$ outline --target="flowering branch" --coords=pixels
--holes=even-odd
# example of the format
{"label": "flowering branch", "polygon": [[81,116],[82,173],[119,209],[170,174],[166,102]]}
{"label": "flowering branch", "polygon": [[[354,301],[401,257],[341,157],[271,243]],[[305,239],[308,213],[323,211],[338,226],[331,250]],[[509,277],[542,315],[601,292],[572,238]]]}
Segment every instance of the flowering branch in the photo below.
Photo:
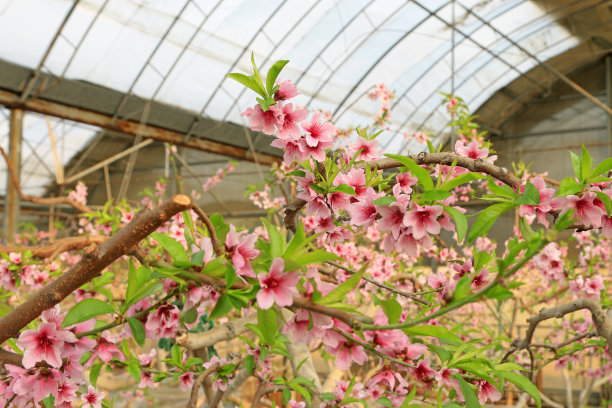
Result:
{"label": "flowering branch", "polygon": [[87,248],[81,260],[57,279],[46,286],[21,305],[0,319],[0,344],[12,337],[16,337],[20,330],[46,310],[57,304],[81,286],[100,274],[104,268],[131,250],[143,239],[176,214],[191,208],[192,200],[187,195],[176,195],[156,208],[143,210],[136,214],[130,223],[99,246],[92,245]]}
{"label": "flowering branch", "polygon": [[[521,179],[503,167],[497,166],[486,161],[481,158],[477,159],[473,159],[453,153],[430,153],[422,152],[417,155],[408,156],[420,165],[438,164],[451,166],[456,160],[456,166],[464,168],[474,172],[481,172],[489,175],[514,188],[518,188],[522,183]],[[287,229],[295,232],[296,228],[296,223],[295,218],[297,214],[307,203],[304,199],[298,198],[287,205],[285,212],[284,224]],[[354,168],[362,169],[368,166],[373,169],[381,170],[405,166],[402,163],[394,159],[386,158],[356,164]],[[321,163],[317,162],[317,166],[320,172]],[[323,170],[322,175],[326,172]]]}
{"label": "flowering branch", "polygon": [[89,213],[94,212],[89,207],[67,197],[62,197],[42,198],[23,194],[16,173],[8,156],[4,149],[0,146],[0,152],[3,156],[6,162],[9,172],[11,180],[21,200],[45,205],[68,204],[77,210],[82,213]]}

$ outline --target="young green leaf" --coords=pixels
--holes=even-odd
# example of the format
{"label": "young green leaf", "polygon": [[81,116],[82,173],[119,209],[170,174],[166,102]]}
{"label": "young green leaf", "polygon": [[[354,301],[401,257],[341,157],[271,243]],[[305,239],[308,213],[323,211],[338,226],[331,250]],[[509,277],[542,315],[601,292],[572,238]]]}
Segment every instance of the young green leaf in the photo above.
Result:
{"label": "young green leaf", "polygon": [[540,196],[539,191],[531,182],[527,182],[524,189],[523,194],[517,199],[515,201],[516,204],[527,205],[536,205],[540,204]]}
{"label": "young green leaf", "polygon": [[264,224],[267,230],[270,241],[270,255],[272,259],[276,258],[281,256],[284,250],[284,238],[275,226],[271,224],[267,219],[261,218],[262,223]]}
{"label": "young green leaf", "polygon": [[421,199],[424,201],[428,201],[429,202],[434,201],[443,200],[449,197],[452,194],[448,191],[436,189],[432,189],[434,190],[429,190],[425,192],[421,195]]}
{"label": "young green leaf", "polygon": [[586,149],[584,145],[582,145],[581,168],[581,173],[584,180],[588,179],[591,173],[591,169],[593,165],[593,160],[592,158]]}
{"label": "young green leaf", "polygon": [[287,60],[279,60],[270,68],[267,74],[266,81],[266,88],[269,95],[273,96],[273,89],[275,85],[276,80],[284,67],[289,61]]}
{"label": "young green leaf", "polygon": [[137,319],[128,316],[127,321],[131,330],[135,340],[140,346],[144,346],[145,336],[145,329],[143,323]]}
{"label": "young green leaf", "polygon": [[608,176],[608,172],[612,169],[612,157],[604,160],[596,166],[591,170],[590,171],[589,177],[592,178],[596,177],[600,175]]}
{"label": "young green leaf", "polygon": [[397,201],[395,197],[391,196],[386,196],[378,198],[372,201],[371,204],[381,206],[387,206],[391,204],[392,203]]}
{"label": "young green leaf", "polygon": [[464,214],[460,211],[452,207],[447,206],[443,206],[444,210],[450,215],[453,220],[455,224],[457,235],[457,239],[458,243],[461,243],[465,237],[467,232],[468,226],[467,220]]}
{"label": "young green leaf", "polygon": [[403,310],[402,306],[394,299],[388,299],[380,302],[380,305],[388,319],[389,324],[394,324],[398,323],[400,317]]}
{"label": "young green leaf", "polygon": [[188,267],[192,265],[190,261],[189,257],[183,245],[174,239],[167,235],[155,232],[151,234],[151,237],[162,245],[170,255],[172,257],[174,265],[180,267]]}
{"label": "young green leaf", "polygon": [[210,320],[215,319],[223,316],[233,309],[234,307],[231,301],[229,296],[226,294],[222,294],[219,298],[217,302],[210,315]]}
{"label": "young green leaf", "polygon": [[264,90],[260,86],[254,79],[253,77],[249,76],[239,73],[231,73],[226,75],[227,77],[236,81],[240,83],[265,98],[267,96]]}
{"label": "young green leaf", "polygon": [[341,300],[360,283],[361,278],[366,269],[368,265],[367,262],[361,269],[350,277],[344,282],[338,286],[330,292],[324,297],[319,300],[318,303],[325,304],[331,304],[337,302]]}
{"label": "young green leaf", "polygon": [[512,203],[499,203],[490,206],[480,212],[469,234],[468,240],[471,244],[477,237],[485,235],[500,215],[514,206]]}
{"label": "young green leaf", "polygon": [[565,196],[574,194],[582,191],[582,185],[576,181],[574,177],[567,177],[562,180],[560,184],[559,190],[556,196]]}
{"label": "young green leaf", "polygon": [[453,334],[447,329],[445,327],[432,325],[430,326],[415,326],[403,329],[404,333],[408,335],[415,336],[428,336],[437,338],[441,340],[446,343],[453,345],[459,345],[464,342],[457,336]]}
{"label": "young green leaf", "polygon": [[467,408],[480,408],[481,406],[474,388],[462,378],[458,378],[460,389],[464,398],[465,402]]}
{"label": "young green leaf", "polygon": [[90,319],[97,316],[110,313],[114,313],[113,307],[107,303],[95,298],[86,298],[74,306],[67,314],[62,323],[62,327],[67,327]]}
{"label": "young green leaf", "polygon": [[582,163],[581,159],[583,159],[570,151],[570,155],[574,172],[576,176],[580,182],[583,182],[584,180],[582,172]]}
{"label": "young green leaf", "polygon": [[439,188],[442,190],[448,191],[458,186],[469,182],[475,180],[486,178],[486,176],[478,173],[469,172],[471,173],[465,173],[444,182]]}
{"label": "young green leaf", "polygon": [[274,308],[267,309],[263,310],[258,308],[257,313],[257,317],[258,325],[261,331],[263,338],[261,339],[265,344],[272,345],[276,344],[276,334],[278,331],[278,324],[276,312]]}
{"label": "young green leaf", "polygon": [[497,371],[496,374],[507,380],[526,392],[535,400],[539,408],[541,408],[541,397],[538,388],[530,381],[525,377],[519,374],[507,371]]}

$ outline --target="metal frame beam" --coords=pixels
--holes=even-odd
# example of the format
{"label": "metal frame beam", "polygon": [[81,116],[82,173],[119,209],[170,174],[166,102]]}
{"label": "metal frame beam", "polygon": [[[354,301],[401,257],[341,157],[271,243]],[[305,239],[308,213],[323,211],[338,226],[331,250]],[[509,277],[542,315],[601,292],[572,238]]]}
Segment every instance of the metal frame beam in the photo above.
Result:
{"label": "metal frame beam", "polygon": [[[25,110],[62,118],[120,132],[132,136],[140,135],[146,138],[187,147],[197,150],[224,155],[242,160],[251,161],[255,160],[253,153],[247,148],[233,146],[210,140],[196,138],[184,139],[186,134],[150,125],[143,125],[136,121],[128,120],[113,123],[112,116],[59,103],[47,101],[39,98],[32,98],[23,103],[19,103],[19,95],[12,92],[0,90],[0,104],[10,108],[21,108]],[[260,164],[270,165],[281,161],[280,157],[262,153],[257,153],[257,159]]]}

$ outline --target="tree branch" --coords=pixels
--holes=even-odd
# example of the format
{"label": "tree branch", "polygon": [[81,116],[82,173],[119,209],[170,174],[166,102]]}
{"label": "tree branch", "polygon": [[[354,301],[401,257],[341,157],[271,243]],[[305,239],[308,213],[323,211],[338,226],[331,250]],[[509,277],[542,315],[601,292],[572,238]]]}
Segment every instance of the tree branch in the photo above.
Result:
{"label": "tree branch", "polygon": [[[464,168],[474,172],[480,172],[485,173],[497,179],[514,188],[521,186],[523,181],[505,168],[494,165],[482,159],[473,159],[459,155],[455,153],[427,153],[423,152],[416,155],[409,156],[419,165],[432,164],[452,165],[456,159],[456,166]],[[285,213],[284,224],[287,229],[295,232],[296,228],[296,214],[306,205],[306,201],[298,198],[289,203],[285,209]],[[355,165],[354,168],[365,168],[367,164],[373,169],[383,170],[393,168],[401,167],[404,165],[395,159],[385,158],[367,162],[362,162]]]}
{"label": "tree branch", "polygon": [[176,195],[157,208],[143,210],[136,214],[131,222],[99,246],[92,245],[87,248],[81,260],[57,279],[46,286],[11,312],[0,319],[0,345],[9,338],[18,336],[19,331],[43,312],[61,301],[81,286],[100,274],[104,268],[133,249],[139,242],[176,214],[191,207],[191,199],[185,195]]}
{"label": "tree branch", "polygon": [[83,236],[62,238],[57,240],[53,243],[33,246],[0,246],[0,252],[5,253],[30,251],[33,257],[42,258],[52,258],[61,253],[74,250],[79,250],[91,245],[92,244],[100,244],[107,240],[108,236],[97,235],[92,236]]}
{"label": "tree branch", "polygon": [[223,248],[216,235],[215,228],[206,214],[194,201],[192,204],[192,208],[208,229],[214,251],[217,256],[221,256],[223,253]]}
{"label": "tree branch", "polygon": [[209,347],[214,345],[220,342],[230,340],[234,338],[238,335],[248,330],[246,324],[257,324],[257,318],[256,313],[252,313],[247,316],[215,327],[208,331],[199,333],[180,332],[175,339],[177,344],[192,350]]}
{"label": "tree branch", "polygon": [[32,196],[23,194],[19,182],[17,175],[7,154],[4,149],[0,146],[0,152],[3,156],[7,165],[11,180],[21,200],[45,205],[66,204],[71,206],[82,213],[90,213],[94,211],[88,207],[67,197],[59,197],[45,198]]}

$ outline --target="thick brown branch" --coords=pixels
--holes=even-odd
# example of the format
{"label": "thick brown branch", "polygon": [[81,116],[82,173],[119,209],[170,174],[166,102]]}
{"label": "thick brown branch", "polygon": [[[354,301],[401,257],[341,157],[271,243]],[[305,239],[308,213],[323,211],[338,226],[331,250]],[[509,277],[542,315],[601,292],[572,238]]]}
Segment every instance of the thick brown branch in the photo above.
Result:
{"label": "thick brown branch", "polygon": [[97,236],[88,236],[70,237],[59,239],[53,243],[33,246],[0,246],[0,253],[21,252],[30,251],[33,257],[40,258],[52,258],[61,253],[74,250],[79,250],[89,246],[92,244],[100,244],[107,240],[108,236],[95,235]]}
{"label": "thick brown branch", "polygon": [[0,349],[0,362],[4,364],[9,364],[21,367],[22,365],[22,355],[9,351],[2,349]]}
{"label": "thick brown branch", "polygon": [[[518,188],[522,183],[521,179],[503,167],[496,166],[482,159],[473,159],[452,153],[427,153],[423,152],[417,155],[409,156],[420,165],[438,164],[447,165],[451,165],[456,159],[456,166],[464,168],[474,172],[481,172],[489,175],[497,179],[514,188]],[[289,203],[285,209],[285,213],[284,224],[287,229],[292,231],[296,231],[296,214],[306,205],[306,201],[298,198]],[[376,168],[380,170],[402,167],[402,163],[394,159],[386,158],[367,162],[358,163],[353,167],[358,168],[365,168],[368,164],[372,170]]]}
{"label": "thick brown branch", "polygon": [[43,312],[61,301],[81,286],[100,274],[102,270],[120,257],[128,253],[141,241],[173,216],[190,208],[192,201],[187,195],[176,195],[157,208],[143,210],[136,214],[130,223],[120,230],[113,236],[100,245],[92,245],[87,248],[81,260],[57,279],[46,286],[29,299],[0,320],[0,345],[9,338],[18,336],[19,331]]}
{"label": "thick brown branch", "polygon": [[230,340],[247,330],[246,324],[256,324],[257,320],[256,313],[252,313],[247,316],[215,327],[208,331],[200,333],[181,332],[175,337],[176,343],[192,350],[209,347],[221,342]]}
{"label": "thick brown branch", "polygon": [[[229,361],[223,363],[219,362],[211,365],[197,377],[197,379],[194,383],[188,403],[186,408],[197,408],[197,398],[199,387],[206,379],[210,375],[218,371],[225,366],[230,365],[235,365],[237,369],[242,360],[240,353],[231,353],[227,356],[229,357]],[[213,405],[209,403],[208,407],[216,407],[221,400],[222,394],[217,399],[217,395],[213,400],[217,402]]]}
{"label": "thick brown branch", "polygon": [[0,146],[0,152],[3,156],[7,165],[11,180],[21,200],[32,202],[39,204],[47,205],[66,204],[71,206],[80,212],[85,213],[93,212],[90,208],[67,197],[62,197],[42,198],[23,194],[19,182],[17,175],[5,150]]}

